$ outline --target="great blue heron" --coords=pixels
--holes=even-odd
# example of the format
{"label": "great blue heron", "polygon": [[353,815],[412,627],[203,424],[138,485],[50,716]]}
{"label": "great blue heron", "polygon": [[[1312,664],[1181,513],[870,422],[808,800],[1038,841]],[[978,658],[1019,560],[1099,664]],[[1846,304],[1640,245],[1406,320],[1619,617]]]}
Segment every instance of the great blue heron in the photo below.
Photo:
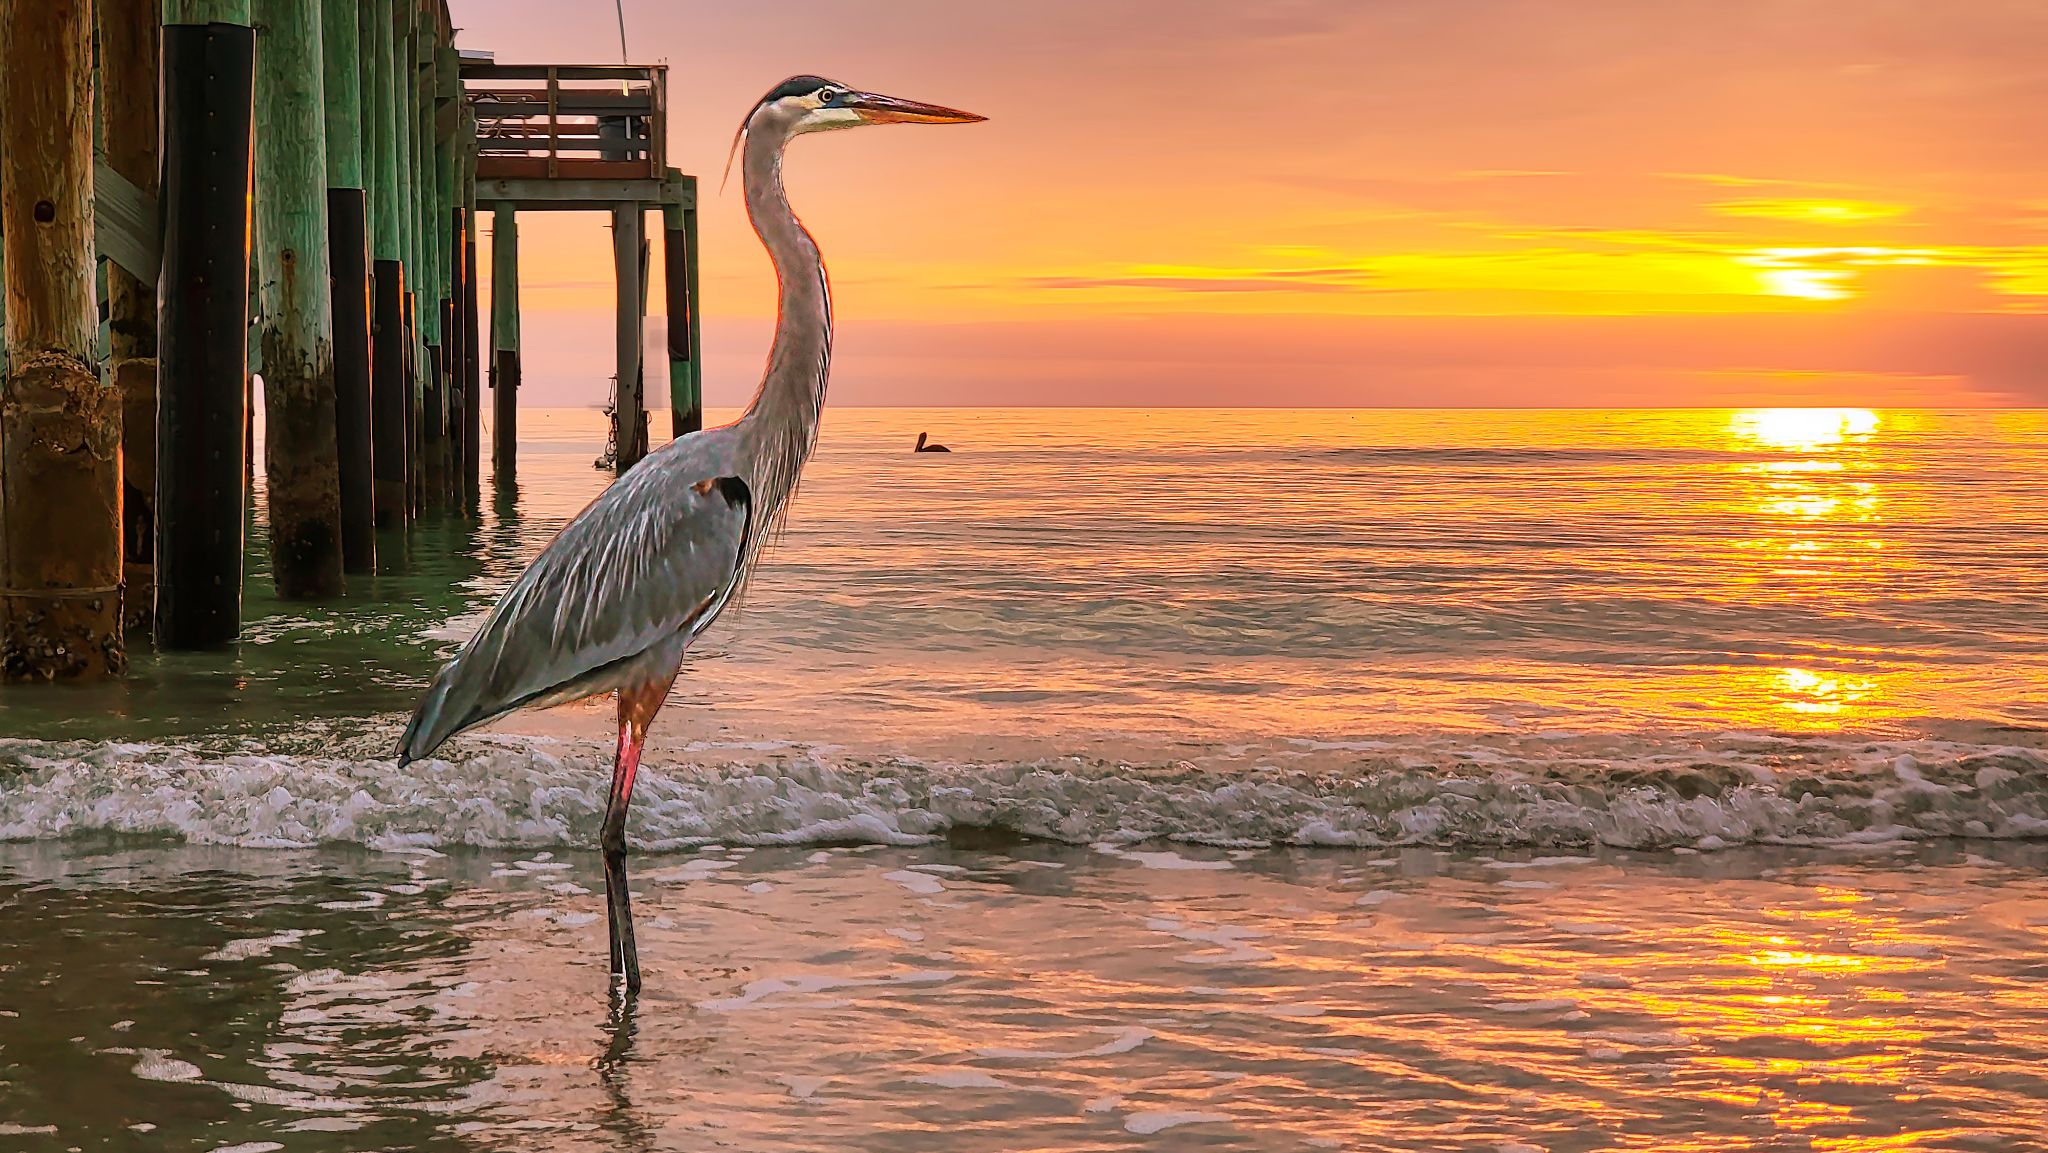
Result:
{"label": "great blue heron", "polygon": [[735,138],[750,221],[774,262],[779,284],[778,320],[764,379],[749,409],[734,423],[686,435],[644,458],[573,519],[501,597],[475,636],[438,672],[400,740],[399,766],[428,755],[452,735],[519,708],[554,704],[618,691],[618,746],[601,839],[607,885],[611,973],[631,993],[641,987],[625,869],[625,824],[645,733],[677,677],[682,655],[742,588],[779,522],[815,441],[826,386],[832,333],[828,279],[817,245],[788,206],[780,170],[787,142],[805,133],[883,123],[965,123],[985,119],[971,113],[863,92],[816,76],[797,76],[775,87],[752,109]]}

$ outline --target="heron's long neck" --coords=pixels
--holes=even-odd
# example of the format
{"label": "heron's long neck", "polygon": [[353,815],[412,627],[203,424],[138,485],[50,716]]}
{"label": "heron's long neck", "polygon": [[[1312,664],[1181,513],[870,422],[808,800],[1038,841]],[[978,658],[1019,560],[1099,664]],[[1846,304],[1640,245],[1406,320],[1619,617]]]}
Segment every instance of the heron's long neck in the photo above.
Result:
{"label": "heron's long neck", "polygon": [[782,180],[781,159],[788,137],[783,131],[761,130],[748,135],[743,162],[743,185],[751,222],[775,264],[779,288],[777,324],[764,380],[744,419],[757,468],[750,482],[760,489],[754,499],[773,516],[794,489],[799,470],[814,446],[827,381],[831,344],[831,309],[825,269],[816,243],[789,207]]}

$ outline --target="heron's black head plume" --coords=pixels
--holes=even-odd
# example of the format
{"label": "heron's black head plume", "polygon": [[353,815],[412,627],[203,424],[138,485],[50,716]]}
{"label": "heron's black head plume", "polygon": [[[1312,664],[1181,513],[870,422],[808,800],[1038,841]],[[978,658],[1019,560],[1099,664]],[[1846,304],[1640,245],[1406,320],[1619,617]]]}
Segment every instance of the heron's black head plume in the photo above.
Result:
{"label": "heron's black head plume", "polygon": [[807,95],[829,86],[843,89],[845,86],[818,76],[805,74],[790,77],[770,90],[751,108],[735,133],[721,181],[721,192],[728,182],[733,159],[746,136],[748,126],[753,116],[763,106],[787,97]]}

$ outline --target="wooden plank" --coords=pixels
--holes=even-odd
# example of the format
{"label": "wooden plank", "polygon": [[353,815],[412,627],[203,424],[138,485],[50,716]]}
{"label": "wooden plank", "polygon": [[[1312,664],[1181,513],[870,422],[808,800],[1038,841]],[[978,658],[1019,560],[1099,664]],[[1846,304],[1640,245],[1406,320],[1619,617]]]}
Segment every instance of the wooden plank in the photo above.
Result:
{"label": "wooden plank", "polygon": [[666,169],[667,105],[666,67],[655,70],[651,113],[643,126],[644,134],[651,144],[649,157],[651,178],[660,178]]}
{"label": "wooden plank", "polygon": [[565,80],[646,80],[652,72],[666,67],[658,65],[581,65],[565,64],[547,65],[503,64],[492,62],[479,62],[465,56],[460,64],[464,80],[472,78],[485,81],[506,80],[546,80],[552,75]]}
{"label": "wooden plank", "polygon": [[556,180],[536,179],[486,180],[479,174],[476,197],[481,205],[510,204],[522,211],[573,210],[601,210],[616,202],[635,202],[652,206],[671,204],[696,207],[694,188],[686,182],[641,180]]}
{"label": "wooden plank", "polygon": [[644,89],[628,93],[596,91],[558,86],[552,106],[547,102],[547,90],[538,88],[530,91],[469,91],[468,95],[482,117],[507,116],[541,117],[546,109],[553,107],[555,116],[629,115],[633,114],[648,115],[654,111],[655,102],[651,93]]}
{"label": "wooden plank", "polygon": [[479,179],[493,181],[647,181],[647,164],[639,160],[605,160],[572,156],[509,156],[486,154],[478,158]]}
{"label": "wooden plank", "polygon": [[97,253],[112,261],[138,280],[154,284],[161,262],[161,236],[155,198],[115,171],[103,159],[94,163],[94,236]]}
{"label": "wooden plank", "polygon": [[547,109],[549,132],[548,161],[545,175],[551,179],[558,175],[556,164],[557,146],[554,134],[559,120],[558,102],[560,94],[557,70],[551,67],[547,70]]}

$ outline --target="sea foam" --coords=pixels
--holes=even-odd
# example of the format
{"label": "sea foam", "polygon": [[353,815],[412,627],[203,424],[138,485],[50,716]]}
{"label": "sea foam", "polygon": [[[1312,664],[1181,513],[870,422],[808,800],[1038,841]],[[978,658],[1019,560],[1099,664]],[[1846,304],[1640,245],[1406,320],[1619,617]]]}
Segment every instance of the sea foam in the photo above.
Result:
{"label": "sea foam", "polygon": [[[1876,845],[1932,837],[2030,838],[2048,836],[2048,757],[2040,748],[1926,740],[1865,742],[1731,735],[1722,741],[1646,742],[1632,755],[1591,758],[1533,744],[1523,753],[1466,749],[1445,738],[1321,756],[1313,768],[1291,768],[1269,749],[1193,764],[1130,764],[1075,758],[965,763],[737,749],[649,760],[639,777],[629,834],[641,850],[820,843],[919,844],[968,828],[1107,849],[1155,839],[1218,846],[1523,846],[1537,848],[1711,849],[1757,843]],[[154,835],[256,848],[348,843],[405,854],[463,845],[525,849],[586,848],[596,842],[609,776],[608,749],[496,739],[455,756],[397,769],[389,758],[224,751],[184,744],[0,741],[0,840],[25,840],[95,833]],[[1165,855],[1125,854],[1136,864],[1159,866]]]}

